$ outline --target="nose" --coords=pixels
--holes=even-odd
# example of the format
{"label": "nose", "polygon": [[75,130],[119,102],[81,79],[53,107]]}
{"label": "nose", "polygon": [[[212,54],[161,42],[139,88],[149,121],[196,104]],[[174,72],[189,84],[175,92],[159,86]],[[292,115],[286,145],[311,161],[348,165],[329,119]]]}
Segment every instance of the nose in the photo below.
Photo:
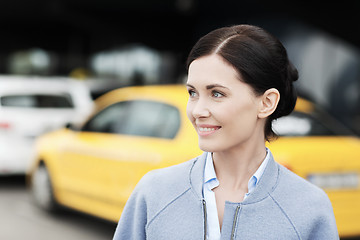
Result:
{"label": "nose", "polygon": [[209,107],[205,100],[201,99],[199,99],[195,101],[189,101],[188,106],[188,114],[190,113],[192,117],[196,119],[201,118],[205,118],[210,116],[211,114],[209,110]]}

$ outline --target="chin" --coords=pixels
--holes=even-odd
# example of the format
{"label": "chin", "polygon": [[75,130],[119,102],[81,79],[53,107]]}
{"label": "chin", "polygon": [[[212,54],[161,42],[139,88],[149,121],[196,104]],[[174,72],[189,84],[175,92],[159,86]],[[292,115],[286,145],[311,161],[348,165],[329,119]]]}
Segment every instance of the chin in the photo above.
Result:
{"label": "chin", "polygon": [[202,151],[207,152],[214,152],[221,151],[222,148],[218,145],[220,144],[211,143],[213,144],[207,143],[205,143],[199,142],[199,147]]}

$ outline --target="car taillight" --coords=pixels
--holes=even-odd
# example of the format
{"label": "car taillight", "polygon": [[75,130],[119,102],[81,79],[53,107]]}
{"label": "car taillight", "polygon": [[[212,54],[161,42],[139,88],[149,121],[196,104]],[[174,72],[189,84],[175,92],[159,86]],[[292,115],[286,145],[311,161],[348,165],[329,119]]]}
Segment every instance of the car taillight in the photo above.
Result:
{"label": "car taillight", "polygon": [[11,126],[8,122],[0,122],[0,129],[9,129]]}

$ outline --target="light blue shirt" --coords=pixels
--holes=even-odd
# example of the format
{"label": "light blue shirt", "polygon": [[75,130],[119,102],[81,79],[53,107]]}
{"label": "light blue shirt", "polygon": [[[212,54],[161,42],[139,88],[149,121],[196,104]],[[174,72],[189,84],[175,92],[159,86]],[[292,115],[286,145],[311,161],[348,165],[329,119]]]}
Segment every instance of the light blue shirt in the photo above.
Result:
{"label": "light blue shirt", "polygon": [[[220,240],[221,235],[218,216],[216,203],[215,194],[212,190],[220,184],[216,176],[211,152],[207,154],[207,155],[204,173],[204,198],[206,202],[207,218],[208,229],[207,234],[207,239],[212,240]],[[266,156],[264,160],[253,176],[249,179],[248,184],[248,192],[245,194],[244,199],[254,190],[265,169],[267,164],[269,160],[269,151],[266,147]]]}

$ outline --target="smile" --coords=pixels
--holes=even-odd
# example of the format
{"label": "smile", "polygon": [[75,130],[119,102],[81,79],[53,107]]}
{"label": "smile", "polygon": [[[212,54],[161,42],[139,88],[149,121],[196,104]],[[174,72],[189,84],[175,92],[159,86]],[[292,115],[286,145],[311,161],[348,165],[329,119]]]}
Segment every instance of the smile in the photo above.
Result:
{"label": "smile", "polygon": [[215,130],[215,128],[204,128],[200,127],[199,130],[199,131],[204,132],[216,131]]}
{"label": "smile", "polygon": [[215,132],[221,128],[222,127],[216,126],[198,126],[198,133],[200,136],[204,136],[209,135]]}

